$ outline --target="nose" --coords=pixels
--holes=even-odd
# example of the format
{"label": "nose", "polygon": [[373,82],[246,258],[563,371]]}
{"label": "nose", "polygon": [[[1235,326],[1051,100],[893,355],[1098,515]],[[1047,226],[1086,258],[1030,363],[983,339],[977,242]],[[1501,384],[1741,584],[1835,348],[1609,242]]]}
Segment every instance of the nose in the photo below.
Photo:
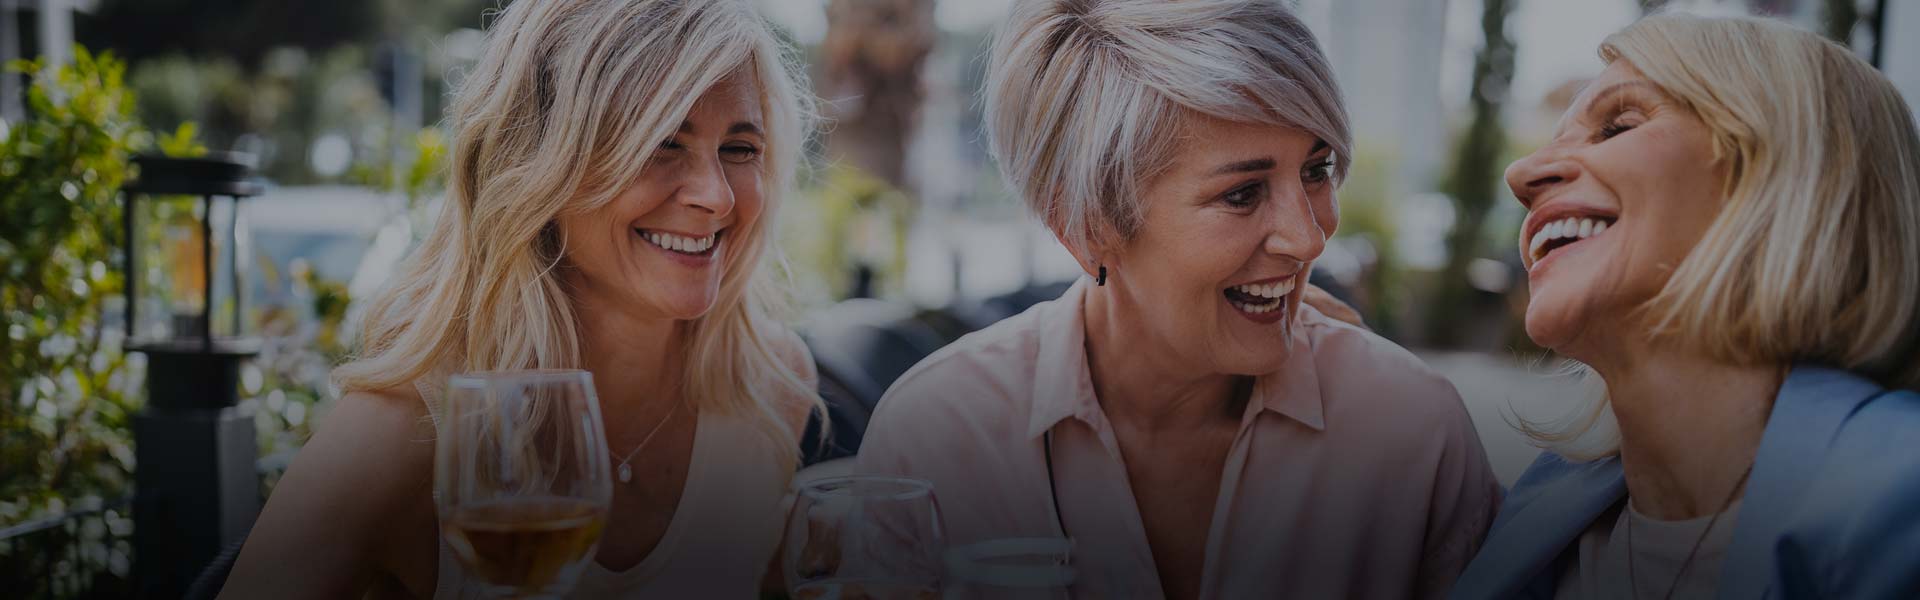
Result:
{"label": "nose", "polygon": [[1265,252],[1290,258],[1303,263],[1312,262],[1324,252],[1328,232],[1322,223],[1336,217],[1331,214],[1332,207],[1317,207],[1305,190],[1296,186],[1285,191],[1275,204],[1278,208],[1263,246]]}
{"label": "nose", "polygon": [[716,217],[727,217],[734,208],[735,200],[725,169],[717,158],[710,157],[691,167],[686,174],[679,191],[679,200],[684,204],[706,212]]}
{"label": "nose", "polygon": [[1503,175],[1514,196],[1523,206],[1531,210],[1536,199],[1555,187],[1572,181],[1578,177],[1578,171],[1574,162],[1568,159],[1559,144],[1544,147],[1510,164]]}

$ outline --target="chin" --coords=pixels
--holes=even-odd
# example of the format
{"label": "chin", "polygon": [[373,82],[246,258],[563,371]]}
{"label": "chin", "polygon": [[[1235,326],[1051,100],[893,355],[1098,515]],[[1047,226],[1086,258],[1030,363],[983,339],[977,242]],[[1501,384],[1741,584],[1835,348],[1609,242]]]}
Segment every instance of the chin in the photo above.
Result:
{"label": "chin", "polygon": [[1576,336],[1579,329],[1578,318],[1563,308],[1554,306],[1552,302],[1535,298],[1530,300],[1525,320],[1525,329],[1528,336],[1536,345],[1564,354],[1566,349]]}
{"label": "chin", "polygon": [[701,290],[650,299],[647,303],[655,306],[658,311],[668,318],[685,321],[698,319],[707,315],[717,303],[717,291],[709,290]]}

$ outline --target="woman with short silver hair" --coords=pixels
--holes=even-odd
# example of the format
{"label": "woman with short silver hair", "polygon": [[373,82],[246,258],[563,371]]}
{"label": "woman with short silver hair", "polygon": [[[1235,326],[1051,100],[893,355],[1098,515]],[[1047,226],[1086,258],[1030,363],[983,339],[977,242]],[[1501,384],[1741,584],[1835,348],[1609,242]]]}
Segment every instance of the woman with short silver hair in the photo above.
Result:
{"label": "woman with short silver hair", "polygon": [[995,40],[985,96],[992,147],[1010,182],[1089,274],[1062,297],[958,341],[905,374],[880,403],[858,459],[861,472],[919,477],[935,483],[953,544],[1008,537],[1071,536],[1079,597],[1241,598],[1245,597],[1426,598],[1443,594],[1477,549],[1501,494],[1455,388],[1407,352],[1359,328],[1332,319],[1303,302],[1309,270],[1339,221],[1334,194],[1352,155],[1348,118],[1330,67],[1309,30],[1275,0],[1042,0],[1020,3]]}

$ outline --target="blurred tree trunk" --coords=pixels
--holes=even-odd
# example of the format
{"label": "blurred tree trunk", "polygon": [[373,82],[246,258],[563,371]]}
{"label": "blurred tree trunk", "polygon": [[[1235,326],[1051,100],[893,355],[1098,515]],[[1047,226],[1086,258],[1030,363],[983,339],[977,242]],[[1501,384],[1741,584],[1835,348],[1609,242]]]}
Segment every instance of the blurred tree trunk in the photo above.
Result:
{"label": "blurred tree trunk", "polygon": [[1853,30],[1860,17],[1858,9],[1854,0],[1825,0],[1823,4],[1822,19],[1825,35],[1830,39],[1843,45],[1851,47]]}
{"label": "blurred tree trunk", "polygon": [[1502,167],[1498,162],[1503,149],[1505,133],[1500,118],[1514,68],[1514,41],[1506,34],[1506,22],[1515,0],[1484,0],[1481,22],[1485,43],[1476,56],[1471,93],[1472,120],[1455,153],[1455,162],[1444,187],[1454,204],[1456,219],[1447,239],[1448,258],[1439,282],[1439,292],[1427,315],[1428,342],[1441,348],[1458,345],[1477,291],[1468,284],[1467,271],[1472,261],[1481,256],[1485,223],[1488,212],[1496,198]]}
{"label": "blurred tree trunk", "polygon": [[854,167],[906,191],[905,157],[922,97],[921,68],[939,36],[934,20],[935,0],[832,0],[827,8],[829,29],[821,47],[821,72],[817,79],[827,124],[826,151],[828,159]]}

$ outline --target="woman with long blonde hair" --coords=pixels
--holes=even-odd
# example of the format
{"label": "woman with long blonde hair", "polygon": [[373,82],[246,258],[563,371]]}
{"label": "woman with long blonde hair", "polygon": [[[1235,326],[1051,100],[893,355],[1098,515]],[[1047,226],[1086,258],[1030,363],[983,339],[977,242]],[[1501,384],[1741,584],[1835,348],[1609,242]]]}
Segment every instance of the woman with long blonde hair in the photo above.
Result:
{"label": "woman with long blonde hair", "polygon": [[1521,241],[1531,291],[1525,326],[1532,340],[1589,366],[1596,376],[1591,403],[1564,423],[1529,424],[1524,428],[1548,449],[1513,488],[1480,554],[1460,578],[1454,598],[1920,598],[1920,419],[1920,192],[1920,132],[1893,84],[1842,46],[1779,22],[1755,18],[1667,14],[1650,17],[1608,38],[1599,51],[1608,66],[1570,109],[1552,142],[1508,168],[1507,182],[1528,212]]}
{"label": "woman with long blonde hair", "polygon": [[743,0],[520,0],[496,15],[482,57],[456,96],[449,119],[454,144],[448,197],[432,233],[367,314],[363,353],[334,374],[345,395],[282,479],[244,548],[225,592],[228,597],[462,597],[471,593],[438,534],[431,492],[434,427],[442,384],[452,372],[578,367],[592,373],[602,407],[610,453],[621,468],[605,535],[574,595],[582,597],[753,597],[778,543],[783,495],[797,458],[799,432],[816,404],[810,358],[798,338],[769,316],[780,298],[768,270],[770,223],[800,159],[809,115],[803,85],[767,23]]}

